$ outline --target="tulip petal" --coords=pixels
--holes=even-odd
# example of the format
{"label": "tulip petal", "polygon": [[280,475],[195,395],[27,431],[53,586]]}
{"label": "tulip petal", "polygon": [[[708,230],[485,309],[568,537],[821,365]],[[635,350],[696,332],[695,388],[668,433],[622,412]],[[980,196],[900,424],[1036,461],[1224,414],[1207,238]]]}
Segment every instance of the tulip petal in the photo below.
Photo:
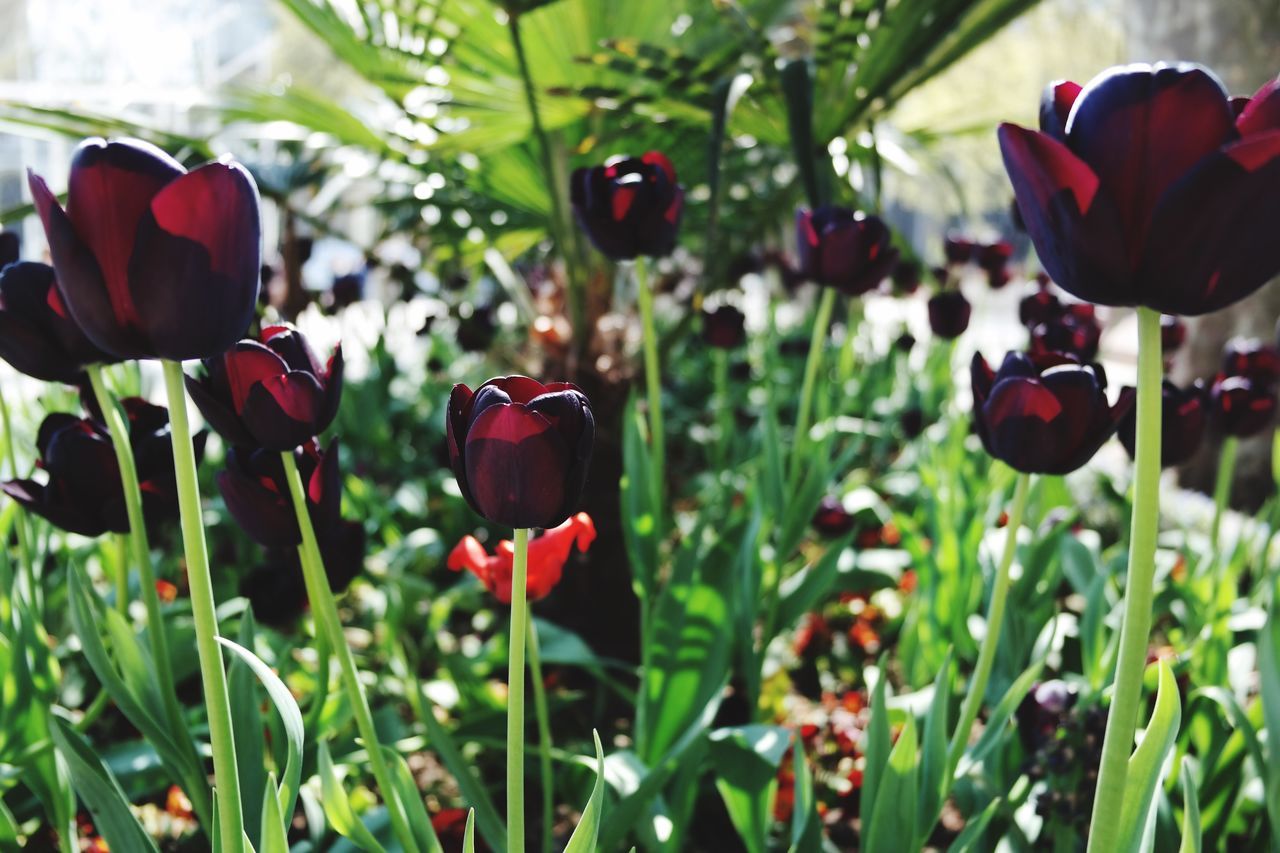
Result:
{"label": "tulip petal", "polygon": [[1250,99],[1236,120],[1236,129],[1242,137],[1280,128],[1280,80],[1272,80],[1261,87],[1255,95]]}
{"label": "tulip petal", "polygon": [[1167,188],[1201,160],[1235,137],[1235,122],[1226,91],[1216,77],[1200,66],[1186,63],[1174,65],[1133,65],[1116,68],[1093,79],[1076,99],[1067,126],[1068,145],[1101,181],[1116,209],[1134,263],[1143,243],[1154,208]]}
{"label": "tulip petal", "polygon": [[1080,85],[1071,81],[1061,80],[1049,84],[1042,94],[1040,112],[1040,131],[1060,141],[1066,141],[1066,125],[1071,109],[1082,90]]}
{"label": "tulip petal", "polygon": [[318,529],[326,528],[338,521],[341,516],[341,479],[339,440],[335,437],[321,454],[313,442],[303,448],[304,455],[319,456],[310,475],[305,481],[307,489],[307,498],[311,509],[313,520]]}
{"label": "tulip petal", "polygon": [[101,518],[90,517],[76,510],[74,506],[51,498],[49,488],[33,480],[16,480],[0,483],[0,490],[25,508],[60,528],[69,532],[91,537],[99,536],[109,530]]}
{"label": "tulip petal", "polygon": [[566,489],[565,478],[571,455],[560,434],[545,417],[518,404],[488,406],[473,422],[467,434],[464,459],[468,484],[479,512],[491,521],[517,528],[547,527],[561,522]]}
{"label": "tulip petal", "polygon": [[283,375],[272,376],[252,385],[240,415],[243,422],[260,447],[277,451],[292,450],[312,438],[316,434],[315,421],[323,401],[323,392],[315,377],[308,373],[294,371]]}
{"label": "tulip petal", "polygon": [[1048,136],[1005,123],[998,130],[1003,159],[1028,231],[1043,267],[1062,288],[1083,300],[1110,305],[1135,305],[1135,295],[1129,283],[1129,265],[1114,209],[1101,192],[1098,178],[1085,163],[1061,143]]}
{"label": "tulip petal", "polygon": [[584,489],[594,444],[595,426],[593,413],[584,395],[574,387],[544,394],[536,398],[529,404],[529,408],[546,416],[561,435],[565,446],[572,454],[571,464],[565,475],[564,503],[559,514],[565,518],[576,509]]}
{"label": "tulip petal", "polygon": [[1275,239],[1275,223],[1280,220],[1280,130],[1260,133],[1241,140],[1208,157],[1163,198],[1154,218],[1138,278],[1141,303],[1169,314],[1194,316],[1216,311],[1249,295],[1280,272],[1280,242]]}
{"label": "tulip petal", "polygon": [[262,481],[232,467],[229,456],[227,468],[218,475],[217,484],[228,510],[235,520],[255,542],[266,547],[285,548],[297,546],[301,541],[301,534],[290,502],[277,491],[267,487]]}
{"label": "tulip petal", "polygon": [[216,393],[212,380],[207,378],[203,380],[185,376],[185,383],[189,395],[205,420],[213,429],[229,443],[240,446],[252,446],[256,441],[231,406],[224,402],[222,397]]}
{"label": "tulip petal", "polygon": [[139,227],[137,244],[129,271],[129,285],[143,325],[157,355],[174,360],[209,357],[229,350],[247,329],[255,311],[260,280],[261,238],[257,189],[247,172],[238,165],[215,161],[176,179],[156,195]]}
{"label": "tulip petal", "polygon": [[323,380],[324,396],[314,422],[314,427],[317,434],[322,433],[332,424],[340,405],[343,384],[344,370],[344,359],[341,345],[337,345],[323,373]]}

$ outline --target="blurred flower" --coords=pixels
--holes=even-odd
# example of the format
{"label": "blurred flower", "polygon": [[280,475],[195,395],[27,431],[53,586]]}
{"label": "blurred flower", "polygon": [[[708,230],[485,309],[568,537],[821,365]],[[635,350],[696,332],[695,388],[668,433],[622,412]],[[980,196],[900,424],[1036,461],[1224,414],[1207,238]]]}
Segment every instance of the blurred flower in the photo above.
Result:
{"label": "blurred flower", "polygon": [[824,496],[812,520],[813,527],[822,535],[828,537],[836,537],[851,531],[855,524],[855,517],[847,511],[839,498],[832,496]]}
{"label": "blurred flower", "polygon": [[459,316],[456,337],[457,342],[462,349],[469,352],[486,352],[492,344],[498,330],[494,306],[477,306],[468,314]]}
{"label": "blurred flower", "polygon": [[891,275],[894,293],[898,295],[910,295],[916,292],[922,283],[923,275],[921,265],[918,261],[900,258],[894,266]]}
{"label": "blurred flower", "polygon": [[1008,268],[1003,267],[999,268],[985,270],[988,284],[992,289],[1001,289],[1009,283],[1012,279],[1012,274]]}
{"label": "blurred flower", "polygon": [[590,403],[580,389],[570,383],[543,384],[523,376],[491,378],[473,393],[465,384],[454,385],[447,407],[447,438],[451,462],[460,489],[471,507],[491,522],[516,528],[553,527],[564,521],[576,508],[584,486],[596,431]]}
{"label": "blurred flower", "polygon": [[1227,342],[1224,352],[1222,373],[1228,376],[1246,376],[1262,384],[1274,384],[1280,381],[1280,350],[1255,339],[1235,338]]}
{"label": "blurred flower", "polygon": [[909,439],[913,439],[919,436],[923,432],[925,424],[923,411],[918,407],[912,407],[902,411],[899,417],[899,422],[905,436]]}
{"label": "blurred flower", "polygon": [[703,339],[710,346],[723,349],[732,349],[740,346],[746,342],[745,317],[741,311],[730,305],[721,305],[713,311],[702,311]]}
{"label": "blurred flower", "polygon": [[947,235],[944,239],[944,255],[947,265],[963,265],[969,263],[974,257],[976,247],[973,241],[965,237],[956,235]]}
{"label": "blurred flower", "polygon": [[1162,350],[1166,358],[1180,348],[1185,341],[1187,333],[1186,326],[1179,317],[1165,314],[1161,318],[1161,332]]}
{"label": "blurred flower", "polygon": [[[301,537],[280,453],[265,449],[232,446],[227,452],[224,470],[217,475],[217,484],[230,514],[255,542],[269,548],[291,548],[301,543]],[[305,492],[312,523],[318,538],[327,530],[336,526],[341,519],[341,474],[339,464],[338,443],[336,439],[323,452],[313,439],[293,451]]]}
{"label": "blurred flower", "polygon": [[894,346],[897,351],[903,353],[910,353],[916,344],[916,339],[908,332],[904,331],[894,342]]}
{"label": "blurred flower", "polygon": [[1055,318],[1062,312],[1062,302],[1044,285],[1039,285],[1035,291],[1022,299],[1019,304],[1019,321],[1026,327],[1031,328]]}
{"label": "blurred flower", "polygon": [[1031,348],[1034,353],[1059,352],[1072,355],[1085,362],[1093,361],[1097,356],[1102,330],[1093,311],[1093,305],[1079,303],[1064,307],[1056,316],[1038,324],[1031,330]]}
{"label": "blurred flower", "polygon": [[675,248],[684,202],[684,189],[678,184],[674,165],[661,152],[651,151],[639,158],[613,157],[600,167],[576,169],[571,178],[570,198],[579,224],[599,251],[614,260],[629,260],[641,255],[660,257],[668,256]]}
{"label": "blurred flower", "polygon": [[[526,587],[528,601],[536,601],[546,597],[560,581],[564,566],[575,544],[580,553],[585,553],[596,537],[596,531],[591,516],[580,512],[529,542]],[[469,534],[460,540],[448,557],[447,565],[452,571],[470,570],[500,602],[511,603],[514,563],[514,544],[509,539],[498,542],[495,554],[489,555],[479,541]]]}
{"label": "blurred flower", "polygon": [[[1200,382],[1183,389],[1165,379],[1162,386],[1161,445],[1161,467],[1175,467],[1189,460],[1201,445],[1205,431],[1208,402],[1208,396]],[[1135,431],[1136,427],[1136,412],[1132,410],[1122,418],[1118,431],[1119,438],[1132,459],[1136,457]]]}
{"label": "blurred flower", "polygon": [[1013,253],[1013,246],[1011,242],[1002,239],[988,244],[983,244],[976,247],[974,259],[978,266],[989,273],[1005,271]]}
{"label": "blurred flower", "polygon": [[835,206],[823,206],[811,211],[800,209],[796,215],[797,237],[800,270],[805,279],[822,285],[834,287],[847,295],[863,294],[877,287],[895,267],[900,253],[892,247],[890,229],[878,217]]}
{"label": "blurred flower", "polygon": [[326,313],[333,314],[364,299],[365,275],[362,271],[357,273],[349,273],[335,277],[333,282],[323,301]]}
{"label": "blurred flower", "polygon": [[41,380],[77,384],[86,365],[112,362],[116,360],[93,345],[67,313],[55,284],[53,268],[40,262],[11,263],[0,272],[0,357],[21,372]]}
{"label": "blurred flower", "polygon": [[321,362],[304,336],[290,325],[265,326],[258,341],[244,339],[222,355],[205,360],[203,378],[186,377],[186,386],[192,399],[210,425],[231,444],[280,451],[291,450],[324,432],[337,413],[342,388],[343,360],[340,344],[325,364]]}
{"label": "blurred flower", "polygon": [[[129,530],[122,480],[110,436],[100,423],[65,413],[53,413],[45,417],[37,433],[38,464],[48,475],[46,485],[29,479],[3,482],[3,491],[23,506],[64,530],[92,537],[108,531],[126,534]],[[140,485],[144,518],[149,526],[177,517],[177,494],[167,410],[136,398],[127,398],[121,401],[128,423],[130,441]],[[203,453],[204,433],[198,434],[194,440],[197,457]]]}
{"label": "blurred flower", "polygon": [[228,160],[215,161],[190,172],[157,148],[141,141],[88,139],[79,146],[73,159],[65,211],[41,177],[29,172],[30,189],[48,238],[59,290],[71,316],[96,346],[120,358],[154,357],[176,360],[213,357],[230,348],[249,326],[256,308],[261,262],[261,234],[257,188],[246,169]]}
{"label": "blurred flower", "polygon": [[1041,262],[1059,285],[1082,300],[1109,305],[1141,305],[1170,314],[1197,315],[1223,308],[1250,294],[1280,271],[1280,241],[1274,240],[1273,225],[1280,217],[1280,133],[1280,83],[1264,85],[1237,116],[1221,83],[1205,67],[1184,63],[1116,67],[1096,76],[1084,89],[1073,83],[1050,84],[1042,100],[1040,133],[1006,123],[998,129],[1002,154],[1022,213]]}
{"label": "blurred flower", "polygon": [[12,231],[0,231],[0,269],[19,260],[20,256],[20,238],[18,234]]}
{"label": "blurred flower", "polygon": [[1028,354],[1009,352],[998,372],[993,371],[980,353],[975,353],[971,366],[975,428],[988,452],[1023,473],[1067,474],[1085,464],[1116,429],[1121,418],[1132,407],[1135,395],[1128,389],[1122,391],[1115,406],[1109,406],[1105,395],[1106,379],[1101,366],[1082,364],[1072,356],[1053,353]]}
{"label": "blurred flower", "polygon": [[1065,715],[1075,704],[1078,698],[1076,689],[1063,681],[1056,679],[1034,685],[1021,702],[1015,712],[1018,733],[1025,749],[1030,752],[1050,740],[1063,721]]}
{"label": "blurred flower", "polygon": [[1229,375],[1221,372],[1213,381],[1210,391],[1211,410],[1213,423],[1222,433],[1241,438],[1251,437],[1265,430],[1273,421],[1277,406],[1277,395],[1274,385],[1255,376],[1245,375]]}
{"label": "blurred flower", "polygon": [[[261,623],[280,629],[288,627],[298,619],[307,608],[308,602],[302,568],[297,548],[267,548],[264,562],[254,567],[240,582],[239,593],[250,601],[255,618]],[[336,523],[316,531],[327,580],[333,593],[342,593],[362,570],[365,552],[365,533],[362,524],[339,519]]]}
{"label": "blurred flower", "polygon": [[928,314],[931,330],[935,336],[948,340],[958,338],[968,327],[971,315],[971,306],[969,302],[959,290],[944,290],[934,295],[928,302]]}

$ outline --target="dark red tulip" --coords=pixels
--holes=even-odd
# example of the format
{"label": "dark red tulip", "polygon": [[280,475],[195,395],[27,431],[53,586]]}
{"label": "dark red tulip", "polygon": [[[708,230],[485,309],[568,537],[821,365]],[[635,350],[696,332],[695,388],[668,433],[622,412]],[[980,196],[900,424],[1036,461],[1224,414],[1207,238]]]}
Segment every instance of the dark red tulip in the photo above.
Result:
{"label": "dark red tulip", "polygon": [[893,292],[898,295],[910,295],[915,293],[923,282],[923,273],[921,265],[918,261],[900,258],[895,265],[891,274],[893,286]]}
{"label": "dark red tulip", "polygon": [[224,354],[204,361],[204,377],[186,379],[187,390],[206,420],[228,443],[245,447],[259,447],[277,451],[291,450],[319,435],[332,423],[338,408],[342,389],[343,361],[340,345],[325,363],[320,360],[304,336],[290,325],[265,326],[258,341],[244,339]]}
{"label": "dark red tulip", "polygon": [[985,270],[988,286],[995,290],[1003,289],[1012,279],[1012,272],[1006,267],[1000,267]]}
{"label": "dark red tulip", "polygon": [[[230,514],[255,542],[269,548],[291,548],[301,543],[301,537],[280,453],[264,449],[233,447],[228,450],[224,469],[217,477],[218,487]],[[338,443],[336,438],[323,452],[314,440],[292,451],[306,492],[308,509],[319,540],[323,532],[336,528],[341,521],[341,477],[338,454]]]}
{"label": "dark red tulip", "polygon": [[76,384],[87,365],[112,362],[116,360],[93,345],[69,316],[56,287],[53,268],[42,263],[23,262],[10,264],[0,271],[0,357],[21,372],[41,380]]}
{"label": "dark red tulip", "polygon": [[576,169],[571,178],[570,197],[577,220],[597,249],[613,260],[630,260],[638,256],[663,257],[674,251],[683,210],[684,190],[678,183],[675,169],[670,160],[660,152],[651,151],[639,157],[613,157],[600,167]]}
{"label": "dark red tulip", "polygon": [[1060,680],[1052,680],[1033,686],[1014,712],[1018,731],[1024,747],[1030,753],[1052,739],[1065,720],[1065,715],[1076,703],[1078,696],[1075,688]]}
{"label": "dark red tulip", "polygon": [[[595,525],[588,514],[579,512],[561,524],[530,540],[528,547],[526,590],[528,601],[536,601],[546,597],[561,580],[563,569],[574,547],[584,554],[596,537]],[[474,574],[499,601],[509,605],[512,597],[515,545],[509,540],[500,540],[493,555],[488,554],[478,540],[468,534],[460,540],[448,557],[447,566],[452,571],[468,570]]]}
{"label": "dark red tulip", "polygon": [[[239,593],[250,601],[255,618],[260,622],[278,628],[286,628],[292,625],[308,607],[308,598],[297,548],[268,548],[264,561],[253,569],[241,580]],[[336,525],[316,532],[326,576],[331,589],[335,594],[344,591],[362,570],[365,550],[365,533],[362,524],[341,520]]]}
{"label": "dark red tulip", "polygon": [[490,379],[473,392],[465,385],[454,385],[447,407],[447,439],[451,463],[461,491],[471,507],[491,522],[515,528],[556,527],[576,510],[585,482],[596,430],[590,403],[580,389],[569,383],[543,384],[521,375]]}
{"label": "dark red tulip", "polygon": [[911,407],[903,411],[900,415],[899,421],[905,436],[909,439],[913,439],[919,436],[923,432],[925,425],[924,414],[923,410],[918,407]]}
{"label": "dark red tulip", "polygon": [[946,290],[936,294],[928,301],[928,314],[930,326],[935,336],[949,340],[957,339],[968,327],[971,315],[971,305],[959,290]]}
{"label": "dark red tulip", "polygon": [[[1091,362],[1097,357],[1102,329],[1089,305],[1078,303],[1064,307],[1057,315],[1035,326],[1031,331],[1031,349],[1036,352],[1058,352],[1072,355],[1084,362]],[[1089,310],[1075,310],[1081,308]]]}
{"label": "dark red tulip", "polygon": [[908,332],[905,331],[895,340],[894,347],[897,351],[906,354],[910,354],[916,343],[916,339]]}
{"label": "dark red tulip", "polygon": [[963,265],[969,263],[973,258],[977,247],[973,241],[965,237],[954,235],[947,235],[944,239],[944,256],[948,265]]}
{"label": "dark red tulip", "polygon": [[1013,245],[1009,241],[999,240],[992,243],[977,245],[974,259],[979,267],[989,272],[1004,270],[1013,255]]}
{"label": "dark red tulip", "polygon": [[[1198,450],[1204,437],[1207,420],[1208,396],[1203,386],[1197,383],[1184,389],[1165,379],[1162,388],[1162,412],[1161,467],[1173,467],[1183,464]],[[1117,435],[1132,459],[1136,457],[1135,431],[1136,427],[1136,413],[1131,410],[1121,421]]]}
{"label": "dark red tulip", "polygon": [[259,287],[261,230],[256,186],[246,170],[231,161],[216,161],[189,172],[159,149],[141,141],[88,139],[79,146],[72,164],[65,211],[41,177],[29,172],[30,188],[45,228],[61,294],[72,317],[96,346],[121,358],[155,357],[176,360],[213,357],[230,348],[244,333],[254,315]]}
{"label": "dark red tulip", "polygon": [[493,305],[473,306],[471,312],[464,315],[459,312],[456,339],[462,349],[469,352],[485,352],[491,346],[498,331],[498,325],[495,317],[496,311]]}
{"label": "dark red tulip", "polygon": [[0,269],[18,261],[20,257],[20,239],[18,233],[11,231],[0,231]]}
{"label": "dark red tulip", "polygon": [[1063,309],[1060,300],[1044,286],[1038,286],[1035,291],[1022,299],[1019,305],[1019,320],[1025,327],[1032,328],[1040,324],[1056,318]]}
{"label": "dark red tulip", "polygon": [[1006,123],[998,130],[1004,161],[1038,257],[1060,287],[1086,301],[1109,305],[1142,305],[1168,314],[1199,315],[1225,307],[1246,296],[1280,272],[1280,242],[1273,238],[1274,223],[1280,219],[1280,126],[1280,87],[1268,83],[1237,116],[1221,83],[1205,67],[1187,64],[1131,65],[1105,71],[1083,88],[1065,82],[1049,86],[1042,104],[1040,133]]}
{"label": "dark red tulip", "polygon": [[[112,441],[103,424],[64,413],[52,413],[43,420],[37,435],[39,465],[48,475],[44,485],[34,480],[16,480],[3,483],[3,491],[22,505],[64,530],[92,537],[109,531],[123,533],[129,530],[123,487]],[[167,410],[136,398],[122,399],[142,497],[144,517],[149,527],[177,517],[177,494]],[[196,454],[202,454],[204,433],[195,436]]]}
{"label": "dark red tulip", "polygon": [[703,311],[702,317],[704,341],[710,346],[725,349],[733,349],[741,346],[746,342],[745,317],[741,311],[730,305],[721,305],[713,311]]}
{"label": "dark red tulip", "polygon": [[1270,385],[1280,382],[1280,350],[1255,339],[1235,338],[1227,342],[1224,353],[1222,373],[1227,376],[1245,376],[1261,384]]}
{"label": "dark red tulip", "polygon": [[1161,315],[1161,332],[1162,350],[1165,355],[1169,356],[1181,347],[1186,339],[1187,331],[1186,326],[1178,317],[1170,315]]}
{"label": "dark red tulip", "polygon": [[878,217],[835,206],[823,206],[812,211],[800,209],[796,215],[799,267],[804,279],[826,286],[834,287],[847,295],[860,295],[876,288],[896,266],[899,254],[892,245],[890,229]]}
{"label": "dark red tulip", "polygon": [[1277,394],[1273,385],[1248,376],[1219,374],[1215,379],[1210,389],[1211,411],[1214,424],[1223,433],[1241,438],[1246,438],[1259,434],[1270,426],[1274,420],[1277,404]]}
{"label": "dark red tulip", "polygon": [[1132,408],[1135,396],[1131,390],[1123,390],[1114,406],[1109,405],[1105,396],[1106,378],[1101,366],[1083,364],[1071,356],[1054,353],[1032,354],[1009,352],[999,371],[994,373],[980,353],[975,353],[970,369],[973,386],[975,429],[990,454],[1023,473],[1065,474],[1076,470],[1086,463],[1116,430],[1120,419]]}
{"label": "dark red tulip", "polygon": [[813,527],[823,536],[832,538],[846,534],[854,528],[856,521],[855,516],[848,511],[839,498],[832,496],[826,496],[821,501],[812,521]]}

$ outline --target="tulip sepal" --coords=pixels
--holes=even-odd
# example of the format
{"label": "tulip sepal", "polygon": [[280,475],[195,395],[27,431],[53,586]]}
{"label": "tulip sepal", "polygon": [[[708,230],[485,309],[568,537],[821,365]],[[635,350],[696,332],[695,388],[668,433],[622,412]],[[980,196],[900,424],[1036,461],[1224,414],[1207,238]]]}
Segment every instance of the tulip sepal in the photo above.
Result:
{"label": "tulip sepal", "polygon": [[342,685],[348,696],[359,734],[367,751],[372,771],[385,803],[395,837],[407,853],[418,853],[419,849],[409,823],[376,731],[367,698],[354,657],[346,641],[307,504],[306,492],[292,451],[284,451],[281,455],[289,491],[301,536],[298,552],[307,594],[318,633],[322,634],[322,642],[338,660]]}

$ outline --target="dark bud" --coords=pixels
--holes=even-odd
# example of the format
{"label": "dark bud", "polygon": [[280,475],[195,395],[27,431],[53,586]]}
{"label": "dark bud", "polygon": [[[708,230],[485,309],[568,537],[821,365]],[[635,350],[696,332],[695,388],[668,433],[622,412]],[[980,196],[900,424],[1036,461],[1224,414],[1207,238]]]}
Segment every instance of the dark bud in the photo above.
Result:
{"label": "dark bud", "polygon": [[804,278],[824,286],[834,287],[847,295],[859,295],[875,289],[893,270],[898,260],[898,251],[893,247],[888,226],[877,217],[835,206],[824,206],[811,211],[802,209],[796,213],[797,239],[800,272]]}
{"label": "dark bud", "polygon": [[683,210],[684,190],[678,183],[674,167],[668,158],[659,152],[651,151],[639,158],[627,157],[612,158],[600,167],[576,169],[571,178],[570,197],[578,223],[598,250],[613,260],[630,260],[638,256],[665,257],[674,251]]}
{"label": "dark bud", "polygon": [[[1166,380],[1162,384],[1162,410],[1161,467],[1172,467],[1181,465],[1191,458],[1201,445],[1205,432],[1209,399],[1203,387],[1199,383],[1183,389]],[[1131,410],[1121,421],[1118,432],[1119,439],[1131,457],[1136,455],[1135,433],[1136,429],[1136,413]]]}
{"label": "dark bud", "polygon": [[968,327],[971,315],[971,305],[959,290],[947,290],[936,294],[928,301],[928,313],[931,330],[935,336],[948,340],[958,338]]}

